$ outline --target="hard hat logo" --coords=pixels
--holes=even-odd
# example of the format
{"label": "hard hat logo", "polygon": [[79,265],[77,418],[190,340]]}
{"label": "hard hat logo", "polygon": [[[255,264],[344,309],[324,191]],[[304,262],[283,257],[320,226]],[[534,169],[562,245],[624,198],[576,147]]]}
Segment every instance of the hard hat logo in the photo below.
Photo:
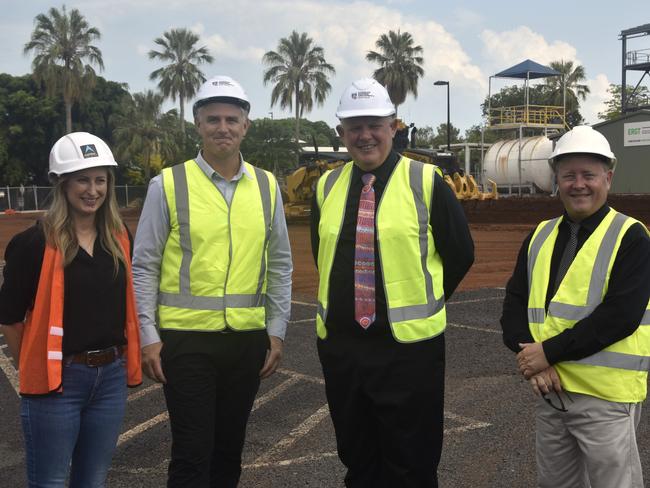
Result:
{"label": "hard hat logo", "polygon": [[207,80],[199,89],[193,107],[193,111],[195,118],[200,107],[209,103],[216,102],[234,104],[241,107],[247,112],[250,110],[250,103],[248,97],[242,87],[236,81],[229,77],[220,75]]}
{"label": "hard hat logo", "polygon": [[99,157],[98,153],[94,144],[87,144],[80,147],[82,154],[84,158]]}
{"label": "hard hat logo", "polygon": [[354,100],[361,99],[367,99],[374,98],[374,95],[369,91],[360,91],[358,92],[353,92],[351,95]]}

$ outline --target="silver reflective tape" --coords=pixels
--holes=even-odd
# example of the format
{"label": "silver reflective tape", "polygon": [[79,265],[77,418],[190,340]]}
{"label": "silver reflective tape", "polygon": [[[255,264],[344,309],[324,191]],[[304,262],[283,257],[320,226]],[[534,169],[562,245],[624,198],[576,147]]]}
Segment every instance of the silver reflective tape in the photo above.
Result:
{"label": "silver reflective tape", "polygon": [[428,296],[428,304],[408,306],[396,308],[392,308],[388,310],[389,319],[391,323],[403,322],[403,321],[424,319],[433,316],[444,308],[444,299],[435,300],[433,296]]}
{"label": "silver reflective tape", "polygon": [[62,360],[63,356],[61,351],[48,351],[48,360]]}
{"label": "silver reflective tape", "polygon": [[543,323],[545,320],[545,310],[542,308],[528,308],[528,319],[529,323]]}
{"label": "silver reflective tape", "polygon": [[427,297],[434,297],[432,278],[427,268],[427,259],[429,254],[428,245],[428,229],[429,213],[423,197],[423,174],[424,168],[423,163],[412,161],[409,161],[409,179],[411,188],[417,213],[419,228],[419,242],[422,272],[425,282],[425,292]]}
{"label": "silver reflective tape", "polygon": [[642,318],[640,325],[650,325],[650,310],[646,310]]}
{"label": "silver reflective tape", "polygon": [[264,306],[265,302],[265,295],[259,294],[252,295],[244,294],[227,294],[225,297],[225,302],[226,308],[249,308],[260,307]]}
{"label": "silver reflective tape", "polygon": [[270,185],[268,176],[266,172],[260,168],[254,167],[257,181],[260,192],[264,218],[264,241],[261,258],[260,273],[258,278],[257,295],[261,294],[266,274],[266,250],[270,238],[271,228],[271,217],[272,213],[271,202]]}
{"label": "silver reflective tape", "polygon": [[182,254],[181,265],[179,271],[179,288],[182,295],[189,294],[190,290],[190,265],[193,257],[190,230],[189,192],[185,168],[185,164],[179,164],[172,167],[172,171],[174,182],[177,220],[179,225],[180,243]]}
{"label": "silver reflective tape", "polygon": [[326,180],[324,186],[324,192],[323,201],[326,199],[329,193],[336,182],[340,176],[345,165],[343,165],[331,171]]}
{"label": "silver reflective tape", "polygon": [[63,328],[62,327],[52,326],[50,328],[50,335],[55,336],[63,336],[64,334]]}
{"label": "silver reflective tape", "polygon": [[178,308],[182,308],[198,310],[214,310],[212,311],[224,310],[224,301],[223,297],[211,297],[199,296],[183,295],[161,292],[158,294],[158,300],[160,305],[168,306]]}
{"label": "silver reflective tape", "polygon": [[588,306],[584,306],[574,305],[557,302],[549,302],[548,315],[556,318],[579,321],[588,316],[591,312]]}
{"label": "silver reflective tape", "polygon": [[636,371],[648,371],[650,368],[650,357],[609,351],[601,351],[588,357],[574,361],[566,361],[569,363],[575,363],[596,366],[601,366]]}
{"label": "silver reflective tape", "polygon": [[208,310],[219,311],[228,308],[251,308],[264,306],[265,300],[265,295],[252,295],[234,294],[223,297],[212,297],[200,296],[182,295],[170,293],[160,292],[158,296],[159,304],[172,307],[196,310]]}
{"label": "silver reflective tape", "polygon": [[327,311],[320,301],[317,306],[317,315],[321,317],[322,321],[325,322],[327,314]]}
{"label": "silver reflective tape", "polygon": [[603,292],[610,262],[613,258],[613,252],[621,229],[628,217],[622,214],[617,213],[607,230],[599,247],[597,255],[592,272],[590,282],[587,300],[587,315],[591,313],[602,301]]}
{"label": "silver reflective tape", "polygon": [[529,293],[532,288],[532,273],[541,248],[543,244],[550,235],[561,218],[560,216],[547,222],[543,228],[538,233],[535,237],[530,247],[528,255],[528,285]]}

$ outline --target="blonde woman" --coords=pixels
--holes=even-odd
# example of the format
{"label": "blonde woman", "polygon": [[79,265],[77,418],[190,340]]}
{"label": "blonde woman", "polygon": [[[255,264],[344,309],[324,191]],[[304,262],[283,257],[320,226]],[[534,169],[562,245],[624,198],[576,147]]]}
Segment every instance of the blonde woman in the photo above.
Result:
{"label": "blonde woman", "polygon": [[139,335],[130,267],[131,239],[119,215],[115,198],[113,168],[117,165],[109,148],[101,139],[89,133],[79,132],[64,136],[56,142],[50,153],[49,174],[55,185],[51,207],[39,223],[14,237],[6,249],[4,279],[0,294],[0,323],[11,353],[19,364],[21,415],[25,440],[28,486],[64,487],[68,475],[71,488],[104,486],[125,411],[127,386],[136,386],[141,383]]}

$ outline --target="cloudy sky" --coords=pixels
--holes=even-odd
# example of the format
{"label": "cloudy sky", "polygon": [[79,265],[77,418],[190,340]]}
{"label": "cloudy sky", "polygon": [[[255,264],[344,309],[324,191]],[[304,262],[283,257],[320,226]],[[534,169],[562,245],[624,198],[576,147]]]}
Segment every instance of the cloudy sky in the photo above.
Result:
{"label": "cloudy sky", "polygon": [[[103,35],[97,43],[103,53],[105,68],[102,76],[114,81],[126,82],[132,92],[155,88],[148,75],[160,65],[148,59],[147,52],[155,46],[152,40],[171,28],[187,27],[196,32],[215,58],[213,65],[203,67],[205,75],[228,74],[241,82],[252,101],[251,117],[288,117],[291,113],[270,106],[271,87],[262,83],[263,53],[276,48],[279,39],[289,35],[291,31],[306,32],[324,49],[326,58],[337,70],[331,80],[332,91],[325,104],[306,115],[312,120],[324,120],[333,126],[337,121],[334,115],[340,94],[352,80],[371,75],[374,68],[364,57],[379,36],[390,30],[408,31],[424,50],[425,76],[420,80],[418,99],[410,97],[399,107],[400,117],[419,126],[435,126],[446,121],[446,88],[433,86],[435,80],[449,80],[451,89],[451,122],[463,130],[480,121],[480,104],[487,94],[489,76],[528,58],[544,64],[557,59],[571,60],[585,66],[591,93],[581,111],[588,122],[595,123],[610,83],[621,83],[621,41],[617,38],[621,30],[650,22],[650,17],[639,16],[643,7],[629,8],[623,3],[598,0],[547,0],[543,2],[462,0],[453,2],[433,0],[338,1],[300,0],[89,0],[67,2],[67,8],[77,8]],[[35,16],[61,4],[38,0],[0,0],[0,71],[19,76],[30,71],[31,58],[23,55],[23,46],[29,39]],[[628,42],[628,49],[650,49],[650,38]],[[492,85],[498,89],[514,81],[496,80]]]}

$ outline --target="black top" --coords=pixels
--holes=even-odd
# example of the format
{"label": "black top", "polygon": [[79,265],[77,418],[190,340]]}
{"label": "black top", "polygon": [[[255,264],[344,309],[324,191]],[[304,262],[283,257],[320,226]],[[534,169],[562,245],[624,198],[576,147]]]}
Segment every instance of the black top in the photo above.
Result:
{"label": "black top", "polygon": [[[385,335],[391,333],[388,320],[385,294],[377,245],[375,236],[375,274],[376,320],[367,330],[363,330],[354,319],[354,264],[356,229],[359,200],[363,184],[361,178],[364,173],[357,165],[353,167],[343,223],[330,275],[329,309],[326,322],[329,332],[341,331],[356,335]],[[474,261],[474,246],[462,207],[444,180],[436,172],[434,180],[431,208],[430,223],[436,250],[441,256],[444,270],[443,283],[445,298],[448,300]],[[376,202],[380,202],[381,196],[390,176],[401,157],[397,152],[391,152],[386,161],[372,173],[377,177],[374,186]],[[313,257],[317,265],[319,241],[318,226],[320,211],[314,195],[311,208],[311,236]]]}
{"label": "black top", "polygon": [[[650,239],[642,224],[633,224],[623,237],[611,271],[608,289],[602,303],[586,318],[577,322],[573,327],[543,342],[543,349],[549,363],[554,364],[561,361],[576,360],[589,356],[630,335],[636,330],[645,311],[650,295]],[[520,351],[518,343],[535,342],[529,330],[527,314],[528,298],[527,253],[534,230],[525,239],[520,250],[513,274],[507,285],[501,320],[504,344],[514,352]],[[569,237],[569,226],[564,219],[560,224],[551,260],[550,276],[545,303],[546,310],[551,299],[561,257]],[[578,251],[610,210],[605,204],[594,214],[582,221],[578,233]]]}
{"label": "black top", "polygon": [[[64,270],[63,356],[90,350],[102,349],[113,346],[126,344],[125,332],[126,306],[126,277],[124,265],[120,263],[118,274],[114,277],[114,264],[111,255],[102,248],[99,237],[95,241],[92,257],[81,247],[73,260]],[[45,237],[41,226],[38,224],[14,236],[5,250],[4,284],[0,289],[0,323],[8,325],[23,321],[27,311],[33,308],[45,249]]]}

